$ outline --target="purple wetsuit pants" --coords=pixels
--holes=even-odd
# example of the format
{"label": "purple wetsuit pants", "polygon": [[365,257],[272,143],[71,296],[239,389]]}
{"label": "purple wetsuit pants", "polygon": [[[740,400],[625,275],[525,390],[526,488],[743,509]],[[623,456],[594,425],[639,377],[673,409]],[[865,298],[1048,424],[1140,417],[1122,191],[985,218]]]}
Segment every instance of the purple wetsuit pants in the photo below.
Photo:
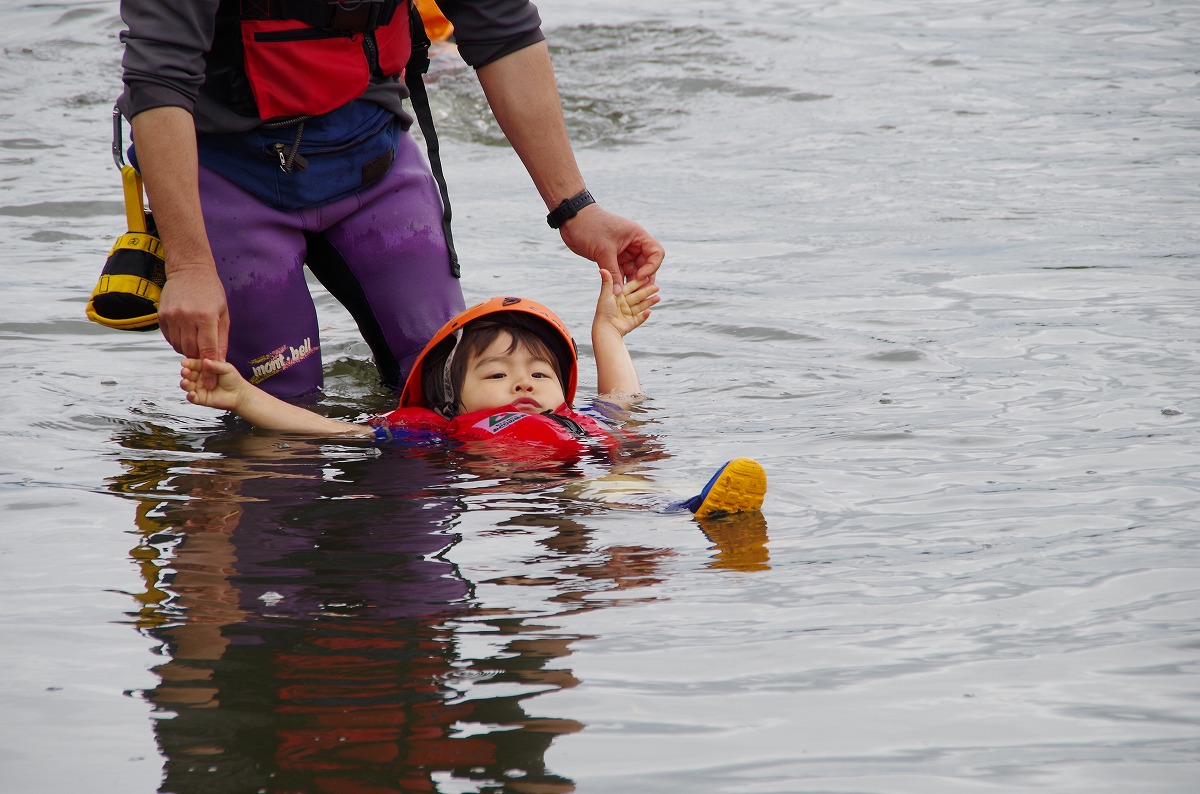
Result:
{"label": "purple wetsuit pants", "polygon": [[368,344],[385,385],[401,385],[414,358],[443,322],[465,309],[460,283],[451,269],[442,223],[442,204],[436,183],[416,141],[406,132],[399,136],[395,159],[387,174],[356,194],[324,206],[298,210],[274,209],[210,169],[200,167],[200,193],[210,243],[226,293],[230,322],[228,360],[251,382],[282,399],[304,395],[321,388],[323,375],[316,309],[305,279],[304,264],[350,313]]}

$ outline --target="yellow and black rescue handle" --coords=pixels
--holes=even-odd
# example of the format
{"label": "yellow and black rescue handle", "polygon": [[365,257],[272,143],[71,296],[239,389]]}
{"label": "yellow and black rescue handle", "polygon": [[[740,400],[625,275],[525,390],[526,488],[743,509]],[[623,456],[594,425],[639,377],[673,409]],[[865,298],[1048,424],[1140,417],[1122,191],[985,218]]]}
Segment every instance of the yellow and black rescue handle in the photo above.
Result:
{"label": "yellow and black rescue handle", "polygon": [[133,165],[125,164],[121,150],[121,115],[115,107],[113,147],[114,160],[121,172],[128,232],[119,237],[110,251],[108,258],[87,305],[86,314],[89,319],[107,327],[125,330],[155,330],[158,326],[157,313],[159,301],[166,276],[162,245],[157,235],[152,216],[144,207],[142,178]]}

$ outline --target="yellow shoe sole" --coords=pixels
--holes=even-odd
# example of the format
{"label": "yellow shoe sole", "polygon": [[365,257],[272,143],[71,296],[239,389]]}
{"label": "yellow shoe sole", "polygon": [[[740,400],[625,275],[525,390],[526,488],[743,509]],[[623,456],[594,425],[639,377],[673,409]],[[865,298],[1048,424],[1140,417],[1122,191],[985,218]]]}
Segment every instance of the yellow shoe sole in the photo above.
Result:
{"label": "yellow shoe sole", "polygon": [[760,510],[764,500],[767,486],[767,478],[764,468],[756,461],[749,458],[737,458],[726,463],[709,482],[702,494],[701,503],[694,516],[701,518],[724,514],[728,514]]}

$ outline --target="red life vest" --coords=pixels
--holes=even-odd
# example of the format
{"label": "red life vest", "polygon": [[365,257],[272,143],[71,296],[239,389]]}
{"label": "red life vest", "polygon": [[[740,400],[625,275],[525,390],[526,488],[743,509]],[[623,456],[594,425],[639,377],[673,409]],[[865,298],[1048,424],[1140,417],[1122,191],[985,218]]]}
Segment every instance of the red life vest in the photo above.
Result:
{"label": "red life vest", "polygon": [[554,411],[538,414],[522,413],[508,406],[497,409],[484,409],[455,417],[449,421],[430,409],[419,407],[400,407],[376,421],[388,427],[426,432],[468,444],[472,448],[512,459],[561,459],[577,457],[592,449],[614,454],[621,444],[612,429],[595,419],[563,405]]}
{"label": "red life vest", "polygon": [[371,9],[374,13],[350,13],[337,4],[322,0],[241,0],[239,10],[244,68],[261,119],[311,115],[325,114],[360,97],[374,77],[400,77],[413,50],[408,0],[366,0],[346,5],[356,9]]}

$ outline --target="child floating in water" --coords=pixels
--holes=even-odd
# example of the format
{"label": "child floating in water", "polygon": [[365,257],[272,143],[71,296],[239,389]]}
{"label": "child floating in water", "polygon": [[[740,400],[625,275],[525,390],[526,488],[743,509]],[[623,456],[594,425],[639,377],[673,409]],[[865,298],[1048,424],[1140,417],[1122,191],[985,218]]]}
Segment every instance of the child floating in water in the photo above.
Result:
{"label": "child floating in water", "polygon": [[[601,421],[572,408],[578,379],[578,358],[575,344],[562,320],[541,304],[518,297],[495,297],[463,312],[437,332],[414,362],[396,410],[365,425],[332,419],[278,399],[248,382],[229,363],[187,358],[182,365],[180,386],[192,403],[233,412],[253,425],[268,430],[331,436],[372,437],[382,440],[413,433],[435,435],[470,444],[485,444],[498,455],[530,458],[569,457],[593,446],[612,452],[620,446],[619,436]],[[591,331],[600,400],[627,407],[642,394],[639,378],[623,337],[644,323],[659,298],[657,285],[631,280],[615,295],[611,273],[601,269],[601,287]],[[723,465],[698,496],[672,506],[689,509],[699,517],[760,509],[765,494],[766,478],[762,467],[752,459],[738,458]],[[215,388],[204,386],[205,373],[216,376]]]}

